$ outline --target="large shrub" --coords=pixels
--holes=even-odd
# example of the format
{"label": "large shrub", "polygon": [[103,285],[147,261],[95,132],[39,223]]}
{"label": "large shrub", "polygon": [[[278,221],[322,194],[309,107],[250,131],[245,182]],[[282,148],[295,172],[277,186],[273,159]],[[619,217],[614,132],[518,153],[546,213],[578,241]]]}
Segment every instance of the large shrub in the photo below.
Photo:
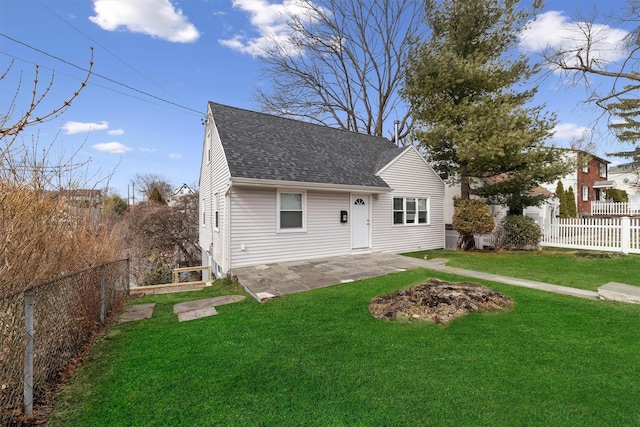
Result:
{"label": "large shrub", "polygon": [[475,242],[474,235],[479,234],[486,234],[492,232],[495,226],[495,222],[487,204],[478,199],[458,199],[454,199],[454,214],[452,224],[453,229],[459,233],[460,237],[458,241],[458,249],[467,251],[475,248]]}
{"label": "large shrub", "polygon": [[540,228],[532,218],[520,215],[508,215],[501,220],[495,242],[496,248],[506,248],[521,249],[532,246],[537,246],[541,240],[542,232]]}

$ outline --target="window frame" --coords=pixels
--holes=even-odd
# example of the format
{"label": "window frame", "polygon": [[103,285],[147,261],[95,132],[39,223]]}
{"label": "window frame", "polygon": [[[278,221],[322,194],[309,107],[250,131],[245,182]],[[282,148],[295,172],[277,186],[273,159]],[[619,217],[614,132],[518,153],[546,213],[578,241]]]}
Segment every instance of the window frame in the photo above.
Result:
{"label": "window frame", "polygon": [[[392,197],[392,226],[412,226],[431,225],[430,212],[430,197],[426,196],[418,197]],[[402,210],[396,209],[396,200],[402,200]],[[396,222],[396,216],[398,213],[402,213],[402,222]],[[425,209],[420,209],[420,202],[424,200]],[[424,222],[420,221],[421,217],[421,213],[424,213]],[[408,206],[412,204],[413,208],[409,211]],[[413,220],[409,220],[410,215],[413,215]]]}
{"label": "window frame", "polygon": [[587,185],[583,185],[582,188],[582,201],[589,201],[589,188]]}
{"label": "window frame", "polygon": [[605,178],[607,177],[607,165],[604,163],[599,163],[599,176]]}
{"label": "window frame", "polygon": [[206,201],[206,197],[203,197],[202,202],[202,226],[206,226],[206,212],[207,208]]}
{"label": "window frame", "polygon": [[[277,233],[298,233],[307,231],[307,199],[306,190],[284,189],[278,189],[276,195],[276,229]],[[281,220],[281,213],[282,212],[281,202],[283,194],[296,194],[301,196],[301,227],[282,227]],[[291,212],[298,211],[296,210],[284,210]]]}
{"label": "window frame", "polygon": [[212,209],[213,211],[213,227],[214,231],[218,231],[218,233],[220,229],[219,224],[219,193],[215,193],[213,197]]}

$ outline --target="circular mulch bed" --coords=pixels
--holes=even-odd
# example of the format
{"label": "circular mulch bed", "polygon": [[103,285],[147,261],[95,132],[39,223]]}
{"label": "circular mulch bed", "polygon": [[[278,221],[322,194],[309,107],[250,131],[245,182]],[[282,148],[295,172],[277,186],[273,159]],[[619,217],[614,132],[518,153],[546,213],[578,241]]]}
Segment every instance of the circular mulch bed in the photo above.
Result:
{"label": "circular mulch bed", "polygon": [[509,297],[496,291],[474,283],[450,283],[431,278],[425,283],[387,295],[374,298],[369,305],[369,310],[373,316],[379,319],[414,319],[427,321],[439,324],[446,323],[469,312],[496,310],[507,308],[513,306],[513,300]]}

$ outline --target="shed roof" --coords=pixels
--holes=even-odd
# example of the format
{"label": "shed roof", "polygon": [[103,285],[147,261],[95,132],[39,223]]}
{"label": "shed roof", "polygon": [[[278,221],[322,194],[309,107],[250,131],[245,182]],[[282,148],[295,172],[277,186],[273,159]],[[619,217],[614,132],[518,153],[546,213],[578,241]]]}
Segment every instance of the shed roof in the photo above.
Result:
{"label": "shed roof", "polygon": [[315,124],[247,110],[210,102],[209,107],[222,143],[232,177],[268,180],[390,188],[386,182],[375,173],[400,154],[403,151],[385,138],[351,132]]}

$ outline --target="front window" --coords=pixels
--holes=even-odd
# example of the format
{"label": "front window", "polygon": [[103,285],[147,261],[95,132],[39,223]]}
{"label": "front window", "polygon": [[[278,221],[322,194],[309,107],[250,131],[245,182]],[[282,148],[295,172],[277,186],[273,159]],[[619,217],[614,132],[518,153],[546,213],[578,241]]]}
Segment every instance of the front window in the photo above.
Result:
{"label": "front window", "polygon": [[393,224],[429,224],[429,198],[393,198]]}
{"label": "front window", "polygon": [[582,186],[582,200],[584,201],[588,201],[589,199],[589,190],[588,186]]}
{"label": "front window", "polygon": [[304,212],[305,200],[305,193],[301,192],[278,192],[278,230],[304,230],[305,218]]}

